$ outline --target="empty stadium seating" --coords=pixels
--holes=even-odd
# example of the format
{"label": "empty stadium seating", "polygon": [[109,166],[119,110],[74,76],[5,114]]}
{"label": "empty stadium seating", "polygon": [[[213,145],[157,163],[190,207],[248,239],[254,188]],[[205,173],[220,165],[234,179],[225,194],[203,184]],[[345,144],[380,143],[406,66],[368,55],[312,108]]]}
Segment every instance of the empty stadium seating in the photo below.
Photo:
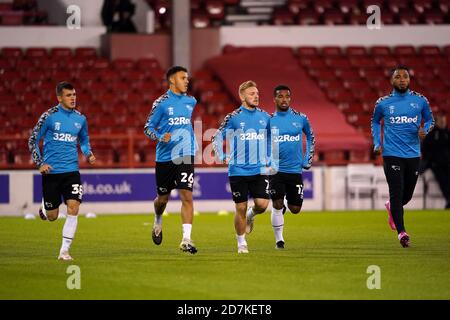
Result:
{"label": "empty stadium seating", "polygon": [[9,2],[0,2],[0,26],[8,26],[31,25],[40,25],[48,23],[47,18],[48,20],[47,12],[43,11],[38,8],[37,0],[12,0]]}
{"label": "empty stadium seating", "polygon": [[[88,116],[90,135],[100,137],[92,143],[101,154],[104,166],[126,165],[131,158],[139,164],[143,164],[154,159],[154,143],[143,136],[143,128],[153,101],[166,90],[164,72],[156,59],[146,58],[137,60],[121,59],[110,61],[99,56],[94,48],[77,48],[73,50],[66,48],[2,48],[0,56],[0,122],[0,136],[18,137],[2,145],[0,152],[2,163],[9,163],[14,166],[30,166],[30,159],[26,139],[41,113],[57,103],[54,92],[56,83],[64,80],[71,81],[77,89],[79,109]],[[293,63],[303,70],[306,78],[302,80],[302,89],[305,82],[309,81],[314,92],[308,99],[316,99],[317,93],[342,114],[346,121],[370,141],[370,119],[375,101],[390,92],[389,69],[399,63],[408,63],[411,68],[412,79],[411,88],[424,94],[429,100],[434,111],[441,110],[447,113],[450,121],[450,45],[445,47],[429,46],[416,47],[407,46],[387,47],[383,46],[365,47],[301,47],[292,49]],[[236,86],[210,66],[192,73],[191,92],[199,101],[192,120],[202,121],[202,131],[217,128],[225,115],[235,109],[239,103],[233,94]],[[374,160],[368,149],[326,150],[320,144],[328,139],[330,135],[326,134],[318,138],[317,160],[331,165]],[[128,153],[128,133],[138,136],[133,143],[133,155]],[[241,49],[229,46],[224,48],[224,52],[239,53]],[[112,150],[111,142],[112,135],[118,135]],[[257,55],[264,55],[271,51],[262,50]],[[302,92],[301,99],[304,104],[306,92]]]}
{"label": "empty stadium seating", "polygon": [[[253,1],[228,0],[224,1],[212,0],[191,0],[191,19],[193,28],[204,28],[214,26],[238,24],[242,21],[253,22],[257,25],[265,24],[280,25],[365,25],[369,16],[366,12],[369,5],[378,5],[382,13],[381,18],[383,24],[389,25],[432,24],[450,24],[449,2],[445,0],[404,0],[400,1],[348,0],[322,0],[318,1],[306,0],[268,1],[264,3],[257,3]],[[171,25],[170,19],[171,5],[169,0],[146,0],[155,11],[157,16],[157,29],[169,29]]]}

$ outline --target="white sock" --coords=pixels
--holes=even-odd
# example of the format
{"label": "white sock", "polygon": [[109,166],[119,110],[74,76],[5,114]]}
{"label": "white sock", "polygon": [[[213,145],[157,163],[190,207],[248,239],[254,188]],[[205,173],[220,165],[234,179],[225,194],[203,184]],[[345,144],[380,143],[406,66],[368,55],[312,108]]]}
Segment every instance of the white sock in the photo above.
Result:
{"label": "white sock", "polygon": [[276,242],[281,241],[285,242],[284,241],[283,236],[284,218],[283,213],[282,215],[283,210],[278,210],[274,208],[272,208],[271,217],[271,221],[275,236],[276,240]]}
{"label": "white sock", "polygon": [[254,218],[255,214],[256,215],[253,209],[253,207],[250,207],[247,211],[247,218],[250,219]]}
{"label": "white sock", "polygon": [[44,201],[43,197],[42,200],[42,209],[41,210],[45,217],[47,217],[47,212],[45,208]]}
{"label": "white sock", "polygon": [[161,225],[162,223],[162,213],[161,215],[157,215],[155,212],[155,219],[154,223],[158,225]]}
{"label": "white sock", "polygon": [[183,234],[183,239],[191,239],[191,236],[192,224],[182,224]]}
{"label": "white sock", "polygon": [[284,202],[283,200],[284,205],[286,208],[286,210],[289,210],[288,203],[286,198],[284,198]]}
{"label": "white sock", "polygon": [[60,251],[63,252],[68,252],[70,248],[72,242],[74,238],[75,234],[77,228],[78,216],[67,215],[67,216],[63,229],[63,233],[62,246]]}
{"label": "white sock", "polygon": [[245,234],[243,235],[237,235],[237,238],[238,246],[244,245],[248,245],[247,244],[245,237]]}

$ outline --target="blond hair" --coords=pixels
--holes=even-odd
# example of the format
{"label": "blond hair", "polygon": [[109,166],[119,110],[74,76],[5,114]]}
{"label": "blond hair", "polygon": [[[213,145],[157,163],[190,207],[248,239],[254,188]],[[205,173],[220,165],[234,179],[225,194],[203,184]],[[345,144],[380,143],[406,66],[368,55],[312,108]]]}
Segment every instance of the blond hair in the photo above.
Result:
{"label": "blond hair", "polygon": [[254,81],[250,80],[243,83],[239,86],[239,96],[241,96],[246,89],[254,87],[257,87],[256,83]]}

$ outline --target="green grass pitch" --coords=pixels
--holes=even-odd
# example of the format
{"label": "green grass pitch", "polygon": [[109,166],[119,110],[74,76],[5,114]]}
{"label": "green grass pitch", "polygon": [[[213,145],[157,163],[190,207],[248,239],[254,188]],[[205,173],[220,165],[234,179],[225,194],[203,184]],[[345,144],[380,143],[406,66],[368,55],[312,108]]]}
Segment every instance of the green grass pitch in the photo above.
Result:
{"label": "green grass pitch", "polygon": [[[247,237],[250,253],[238,256],[233,223],[233,215],[223,216],[204,214],[194,217],[193,238],[199,250],[196,256],[181,252],[178,248],[181,237],[181,224],[179,215],[165,216],[163,222],[163,243],[158,247],[151,240],[152,215],[101,215],[96,219],[79,218],[77,235],[71,251],[75,261],[63,262],[56,259],[60,245],[63,219],[53,223],[19,218],[0,218],[0,299],[163,299],[168,300],[227,299],[270,299],[281,300],[314,299],[450,299],[450,215],[448,211],[407,211],[405,217],[407,229],[411,236],[411,248],[401,248],[394,232],[388,228],[386,211],[369,211],[365,212],[307,212],[297,215],[285,213],[285,230],[286,250],[276,250],[269,212],[256,217],[254,231]],[[380,266],[381,275],[381,289],[368,290],[367,285],[367,268],[372,265]],[[69,290],[66,285],[68,277],[67,268],[71,265],[79,266],[81,273],[81,289]]]}

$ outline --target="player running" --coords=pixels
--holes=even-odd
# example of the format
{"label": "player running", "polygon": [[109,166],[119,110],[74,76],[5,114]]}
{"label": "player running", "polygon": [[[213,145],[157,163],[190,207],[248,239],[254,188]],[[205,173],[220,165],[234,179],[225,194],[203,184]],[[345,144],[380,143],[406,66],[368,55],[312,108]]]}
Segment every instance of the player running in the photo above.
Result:
{"label": "player running", "polygon": [[[75,235],[77,227],[79,207],[82,200],[83,190],[79,171],[78,154],[77,146],[79,141],[82,153],[87,157],[90,164],[94,164],[96,160],[89,143],[88,129],[86,117],[76,110],[76,91],[70,83],[62,82],[56,86],[56,93],[59,104],[43,114],[34,128],[28,142],[32,158],[42,175],[43,197],[39,214],[42,220],[55,221],[58,217],[62,196],[67,207],[67,217],[63,228],[62,243],[58,259],[63,260],[73,260],[69,253],[69,250]],[[44,139],[42,156],[38,144],[42,138]]]}
{"label": "player running", "polygon": [[[246,81],[239,86],[239,94],[242,104],[239,108],[227,115],[212,140],[215,153],[220,160],[228,163],[229,180],[232,193],[232,197],[236,207],[234,222],[237,237],[238,253],[248,253],[248,245],[244,235],[252,231],[254,215],[264,213],[269,203],[269,180],[265,174],[267,163],[267,131],[270,115],[259,108],[259,94],[256,83],[252,81]],[[228,154],[223,152],[223,144],[224,138],[230,147]],[[249,194],[254,200],[254,206],[247,208]]]}
{"label": "player running", "polygon": [[[276,249],[284,249],[285,242],[283,237],[284,215],[286,209],[284,202],[285,196],[290,211],[295,214],[299,213],[302,207],[303,201],[303,188],[302,169],[310,169],[313,160],[315,140],[312,128],[306,115],[298,112],[291,108],[291,92],[290,88],[284,85],[280,85],[274,88],[274,102],[276,106],[276,111],[270,119],[270,124],[272,148],[272,166],[275,170],[276,174],[272,175],[270,181],[270,194],[272,201],[271,223],[275,234],[276,244]],[[306,137],[306,146],[305,153],[303,153],[303,133]]]}
{"label": "player running", "polygon": [[[434,119],[427,99],[422,95],[409,89],[410,81],[409,71],[407,67],[399,66],[392,71],[391,80],[393,90],[390,95],[382,97],[376,102],[371,123],[375,154],[383,154],[384,171],[389,188],[389,200],[385,203],[388,213],[388,221],[392,230],[397,230],[399,242],[404,247],[408,247],[410,243],[410,238],[405,229],[404,222],[404,206],[411,200],[419,174],[420,154],[420,142],[434,126]],[[381,121],[384,117],[384,140],[382,145],[380,136],[381,132]],[[424,128],[420,127],[422,119],[424,120]]]}
{"label": "player running", "polygon": [[181,213],[183,238],[180,244],[180,250],[194,254],[198,251],[191,239],[191,234],[193,218],[193,197],[192,193],[194,180],[194,158],[197,147],[191,121],[192,114],[197,102],[195,98],[187,95],[189,81],[187,68],[176,66],[167,71],[166,78],[169,84],[169,90],[155,101],[150,114],[144,128],[144,132],[150,139],[158,141],[156,148],[156,174],[157,196],[154,202],[155,218],[152,234],[153,243],[160,245],[162,241],[162,215],[169,200],[170,193],[174,189],[179,189],[180,196],[182,204]]}

